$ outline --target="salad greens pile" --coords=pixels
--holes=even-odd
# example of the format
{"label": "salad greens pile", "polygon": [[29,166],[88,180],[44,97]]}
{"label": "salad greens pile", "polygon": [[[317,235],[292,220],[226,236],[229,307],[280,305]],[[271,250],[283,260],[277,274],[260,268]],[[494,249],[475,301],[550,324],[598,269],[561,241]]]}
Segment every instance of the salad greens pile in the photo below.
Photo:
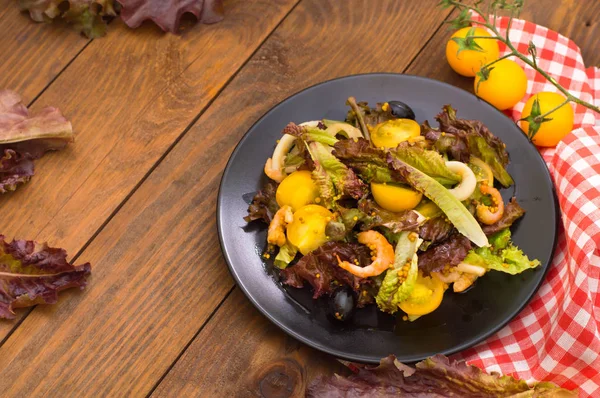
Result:
{"label": "salad greens pile", "polygon": [[[261,220],[269,225],[265,258],[273,258],[284,284],[300,288],[306,283],[312,286],[315,297],[336,295],[341,289],[352,294],[356,308],[375,303],[381,311],[393,314],[401,310],[412,320],[438,309],[447,288],[461,293],[489,271],[517,274],[538,266],[540,261],[530,259],[512,242],[510,228],[525,213],[514,197],[505,204],[499,190],[515,183],[506,169],[510,159],[505,144],[479,121],[460,119],[449,104],[436,117],[440,128],[434,128],[426,121],[420,126],[414,119],[414,113],[409,106],[398,101],[382,103],[373,108],[350,97],[347,103],[350,108],[345,121],[321,120],[287,125],[264,169],[270,180],[255,197],[248,210],[247,222]],[[336,318],[345,319],[343,311],[336,311]]]}

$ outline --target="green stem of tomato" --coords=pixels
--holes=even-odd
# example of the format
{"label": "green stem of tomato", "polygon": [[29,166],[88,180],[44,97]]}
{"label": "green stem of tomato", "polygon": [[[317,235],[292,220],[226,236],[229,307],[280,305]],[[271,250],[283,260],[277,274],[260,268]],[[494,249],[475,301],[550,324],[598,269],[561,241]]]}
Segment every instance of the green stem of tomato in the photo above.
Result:
{"label": "green stem of tomato", "polygon": [[[592,104],[582,100],[572,94],[547,73],[526,56],[520,53],[509,40],[509,31],[514,14],[512,10],[509,20],[506,37],[504,37],[500,34],[495,25],[490,24],[490,22],[488,18],[478,7],[465,4],[455,0],[451,0],[450,3],[459,9],[469,9],[482,17],[484,22],[469,20],[470,23],[484,26],[493,32],[495,36],[488,37],[472,36],[472,38],[491,39],[496,39],[501,42],[504,43],[511,52],[507,56],[514,56],[518,58],[538,72],[543,76],[563,94],[567,97],[567,102],[574,102],[598,113],[600,113],[600,108]],[[494,11],[494,18],[496,15],[496,11]]]}

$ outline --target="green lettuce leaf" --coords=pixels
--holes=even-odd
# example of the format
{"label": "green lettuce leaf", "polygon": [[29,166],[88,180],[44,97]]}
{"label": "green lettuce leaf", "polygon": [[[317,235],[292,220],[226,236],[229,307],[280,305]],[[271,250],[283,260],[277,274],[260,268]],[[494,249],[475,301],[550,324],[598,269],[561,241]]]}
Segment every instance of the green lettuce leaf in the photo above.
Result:
{"label": "green lettuce leaf", "polygon": [[445,162],[441,155],[435,151],[427,150],[414,146],[413,147],[400,145],[395,151],[395,156],[399,159],[426,174],[441,184],[446,185],[453,185],[461,181],[461,177],[452,172],[446,167]]}
{"label": "green lettuce leaf", "polygon": [[499,157],[495,151],[487,142],[483,137],[471,135],[467,139],[469,147],[472,154],[480,158],[491,167],[494,176],[503,186],[508,187],[514,183],[513,179],[503,166]]}
{"label": "green lettuce leaf", "polygon": [[365,195],[367,191],[364,183],[357,177],[355,173],[334,156],[330,152],[327,146],[318,142],[313,142],[308,145],[310,154],[315,164],[315,169],[312,174],[320,193],[320,197],[329,208],[335,207],[335,201],[346,195],[355,199],[359,199]]}
{"label": "green lettuce leaf", "polygon": [[531,260],[516,246],[511,242],[511,234],[509,229],[505,229],[491,236],[489,240],[492,245],[491,247],[477,248],[469,252],[463,262],[514,275],[541,265],[537,259]]}
{"label": "green lettuce leaf", "polygon": [[318,142],[327,145],[332,146],[339,140],[331,135],[325,130],[318,128],[320,127],[302,126],[298,125],[292,122],[291,122],[283,129],[282,134],[288,134],[300,138],[304,141],[308,143],[313,142]]}
{"label": "green lettuce leaf", "polygon": [[275,266],[281,269],[285,269],[294,259],[298,251],[298,250],[295,246],[288,242],[283,246],[281,246],[277,255],[274,261]]}
{"label": "green lettuce leaf", "polygon": [[478,246],[483,247],[488,245],[488,240],[481,227],[472,215],[463,204],[450,193],[446,188],[436,181],[419,170],[406,163],[389,153],[388,152],[387,161],[391,168],[402,175],[412,187],[421,192],[438,206],[446,215],[448,219],[457,229],[462,234]]}
{"label": "green lettuce leaf", "polygon": [[[387,271],[381,286],[376,297],[376,301],[378,306],[381,311],[393,314],[398,310],[398,304],[409,297],[415,285],[418,273],[418,258],[416,254],[422,240],[415,237],[412,241],[409,236],[412,232],[403,231],[398,236],[398,242],[396,246],[395,253],[394,268]],[[401,284],[399,280],[398,272],[410,259],[411,263],[406,279]]]}

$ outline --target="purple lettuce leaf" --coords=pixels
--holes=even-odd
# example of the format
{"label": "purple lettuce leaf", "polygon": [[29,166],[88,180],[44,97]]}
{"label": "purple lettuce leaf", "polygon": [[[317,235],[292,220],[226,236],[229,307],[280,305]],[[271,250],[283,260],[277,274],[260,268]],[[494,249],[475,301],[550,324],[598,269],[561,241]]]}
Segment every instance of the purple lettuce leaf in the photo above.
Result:
{"label": "purple lettuce leaf", "polygon": [[279,208],[276,199],[276,193],[278,184],[270,179],[265,186],[254,197],[248,208],[248,215],[243,219],[247,222],[258,220],[261,220],[269,225],[273,217]]}
{"label": "purple lettuce leaf", "polygon": [[440,243],[431,246],[424,252],[419,254],[418,268],[426,275],[428,275],[432,272],[439,271],[444,268],[445,265],[454,266],[458,265],[467,255],[472,248],[470,240],[461,234],[457,233],[454,233],[446,240]]}
{"label": "purple lettuce leaf", "polygon": [[375,301],[370,291],[367,287],[373,282],[369,279],[357,277],[338,266],[338,260],[336,256],[339,256],[340,260],[355,263],[355,259],[361,267],[371,264],[370,249],[366,246],[354,243],[328,242],[312,252],[300,258],[297,263],[281,271],[280,275],[284,284],[297,288],[302,288],[307,281],[313,288],[313,298],[317,298],[323,295],[330,295],[339,285],[346,285],[352,288],[357,294],[358,299],[357,306],[362,307]]}
{"label": "purple lettuce leaf", "polygon": [[181,17],[184,13],[191,13],[197,18],[199,22],[208,24],[222,21],[224,14],[223,4],[222,0],[116,0],[121,4],[122,8],[120,15],[124,22],[131,28],[137,28],[144,20],[151,20],[155,23],[164,31],[175,33],[178,31]]}
{"label": "purple lettuce leaf", "polygon": [[33,306],[37,304],[52,304],[57,302],[59,291],[75,287],[84,288],[86,284],[86,278],[91,274],[91,267],[89,263],[73,266],[66,261],[67,253],[62,249],[48,247],[45,243],[38,243],[33,241],[15,240],[9,243],[0,234],[0,318],[11,319],[15,317],[14,308]]}
{"label": "purple lettuce leaf", "polygon": [[71,124],[61,113],[57,108],[47,107],[36,114],[31,115],[18,94],[9,90],[0,90],[0,193],[14,190],[20,185],[28,181],[34,173],[33,160],[38,158],[48,151],[61,149],[74,140],[74,136]]}
{"label": "purple lettuce leaf", "polygon": [[578,397],[576,392],[562,389],[551,383],[543,382],[530,386],[524,381],[493,372],[489,374],[474,366],[467,365],[464,361],[451,361],[443,355],[436,355],[416,364],[416,369],[398,362],[394,356],[383,358],[378,366],[364,366],[357,364],[352,367],[358,370],[348,377],[337,375],[317,378],[307,387],[306,397],[350,398],[391,397],[425,398],[460,397],[468,398],[517,397]]}

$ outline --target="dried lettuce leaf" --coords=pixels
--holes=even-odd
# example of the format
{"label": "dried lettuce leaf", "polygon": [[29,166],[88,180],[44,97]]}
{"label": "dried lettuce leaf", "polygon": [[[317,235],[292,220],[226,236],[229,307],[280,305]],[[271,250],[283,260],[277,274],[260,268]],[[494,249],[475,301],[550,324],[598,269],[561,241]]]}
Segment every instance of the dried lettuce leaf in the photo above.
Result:
{"label": "dried lettuce leaf", "polygon": [[9,90],[0,90],[0,194],[15,190],[18,186],[27,182],[34,173],[33,160],[38,158],[48,151],[61,149],[74,140],[74,136],[71,124],[61,113],[57,108],[47,107],[43,109],[35,115],[31,115],[18,94]]}
{"label": "dried lettuce leaf", "polygon": [[326,397],[333,398],[352,397],[356,398],[379,397],[406,397],[410,398],[425,397],[435,398],[450,397],[461,397],[465,398],[476,397],[578,397],[577,392],[563,389],[552,383],[542,382],[529,386],[525,381],[516,379],[511,376],[502,376],[497,373],[489,374],[474,366],[467,365],[464,361],[451,361],[443,355],[436,355],[416,364],[416,369],[401,363],[393,356],[384,357],[378,366],[355,365],[357,372],[347,377],[336,375],[328,377],[319,377],[310,384],[306,392],[306,397]]}
{"label": "dried lettuce leaf", "polygon": [[58,292],[74,287],[84,288],[86,284],[86,278],[91,274],[91,267],[89,263],[73,266],[66,261],[67,253],[62,249],[48,247],[46,243],[38,243],[33,241],[15,240],[9,243],[0,234],[0,318],[11,319],[15,317],[14,308],[33,306],[37,304],[52,304],[57,302]]}
{"label": "dried lettuce leaf", "polygon": [[222,21],[224,14],[223,4],[222,0],[117,0],[123,6],[120,15],[124,22],[131,28],[137,28],[144,20],[151,20],[159,26],[164,31],[175,33],[178,31],[181,16],[185,13],[191,13],[197,18],[199,22],[208,24]]}

